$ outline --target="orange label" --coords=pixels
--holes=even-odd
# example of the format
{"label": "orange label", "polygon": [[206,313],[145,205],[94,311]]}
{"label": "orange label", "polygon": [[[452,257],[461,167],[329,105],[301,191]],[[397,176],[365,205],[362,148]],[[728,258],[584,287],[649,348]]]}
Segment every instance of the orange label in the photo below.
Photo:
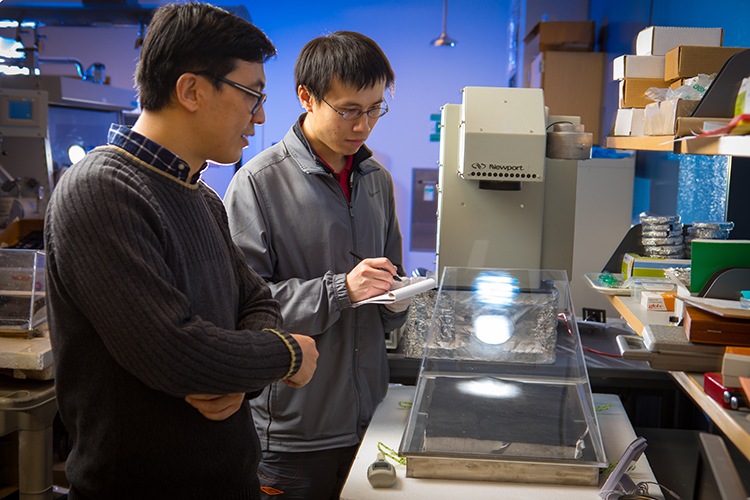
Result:
{"label": "orange label", "polygon": [[283,491],[278,490],[272,487],[260,487],[261,491],[268,495],[273,496],[283,494]]}
{"label": "orange label", "polygon": [[731,346],[727,346],[725,349],[725,354],[730,354],[728,353],[734,354],[750,356],[750,347]]}

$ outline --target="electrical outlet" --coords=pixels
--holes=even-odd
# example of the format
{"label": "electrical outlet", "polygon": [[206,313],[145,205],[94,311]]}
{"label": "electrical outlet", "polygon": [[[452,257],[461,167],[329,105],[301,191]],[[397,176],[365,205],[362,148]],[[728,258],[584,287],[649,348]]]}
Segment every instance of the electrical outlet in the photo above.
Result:
{"label": "electrical outlet", "polygon": [[606,323],[606,312],[604,309],[586,308],[584,307],[582,310],[582,321],[592,321],[602,323]]}

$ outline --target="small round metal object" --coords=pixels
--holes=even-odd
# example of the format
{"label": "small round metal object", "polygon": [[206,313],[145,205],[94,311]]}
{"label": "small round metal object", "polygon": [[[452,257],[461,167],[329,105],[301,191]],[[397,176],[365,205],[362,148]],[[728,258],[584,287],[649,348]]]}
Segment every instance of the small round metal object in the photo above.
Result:
{"label": "small round metal object", "polygon": [[585,132],[585,125],[575,125],[568,123],[554,123],[552,131],[547,133],[546,150],[546,157],[554,159],[572,159],[576,160],[585,159],[590,159],[593,142],[593,134]]}

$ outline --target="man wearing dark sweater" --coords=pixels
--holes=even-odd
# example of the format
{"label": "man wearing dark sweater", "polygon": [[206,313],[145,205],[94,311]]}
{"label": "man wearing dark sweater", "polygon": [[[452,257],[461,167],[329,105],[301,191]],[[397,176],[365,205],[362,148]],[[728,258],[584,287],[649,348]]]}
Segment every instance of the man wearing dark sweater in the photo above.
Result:
{"label": "man wearing dark sweater", "polygon": [[207,4],[166,5],[157,10],[149,27],[136,73],[143,112],[132,129],[112,125],[108,145],[95,149],[65,173],[53,193],[45,219],[47,290],[59,412],[74,442],[65,470],[71,483],[69,499],[257,499],[260,493],[256,471],[261,452],[246,399],[255,396],[267,385],[280,379],[293,388],[307,384],[316,368],[317,352],[312,338],[283,332],[279,307],[262,279],[250,269],[232,242],[222,201],[199,177],[207,159],[222,163],[237,162],[256,124],[264,122],[264,63],[276,50],[260,30],[233,15]]}

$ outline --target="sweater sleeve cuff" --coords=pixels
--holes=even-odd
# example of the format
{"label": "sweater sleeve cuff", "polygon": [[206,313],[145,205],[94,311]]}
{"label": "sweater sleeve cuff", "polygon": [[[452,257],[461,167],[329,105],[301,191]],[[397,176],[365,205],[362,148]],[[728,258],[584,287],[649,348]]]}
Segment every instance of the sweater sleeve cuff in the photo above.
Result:
{"label": "sweater sleeve cuff", "polygon": [[275,334],[285,343],[290,352],[291,359],[289,371],[279,380],[283,380],[293,376],[299,371],[302,363],[302,352],[300,346],[294,338],[289,333],[281,332],[271,329],[264,329]]}

